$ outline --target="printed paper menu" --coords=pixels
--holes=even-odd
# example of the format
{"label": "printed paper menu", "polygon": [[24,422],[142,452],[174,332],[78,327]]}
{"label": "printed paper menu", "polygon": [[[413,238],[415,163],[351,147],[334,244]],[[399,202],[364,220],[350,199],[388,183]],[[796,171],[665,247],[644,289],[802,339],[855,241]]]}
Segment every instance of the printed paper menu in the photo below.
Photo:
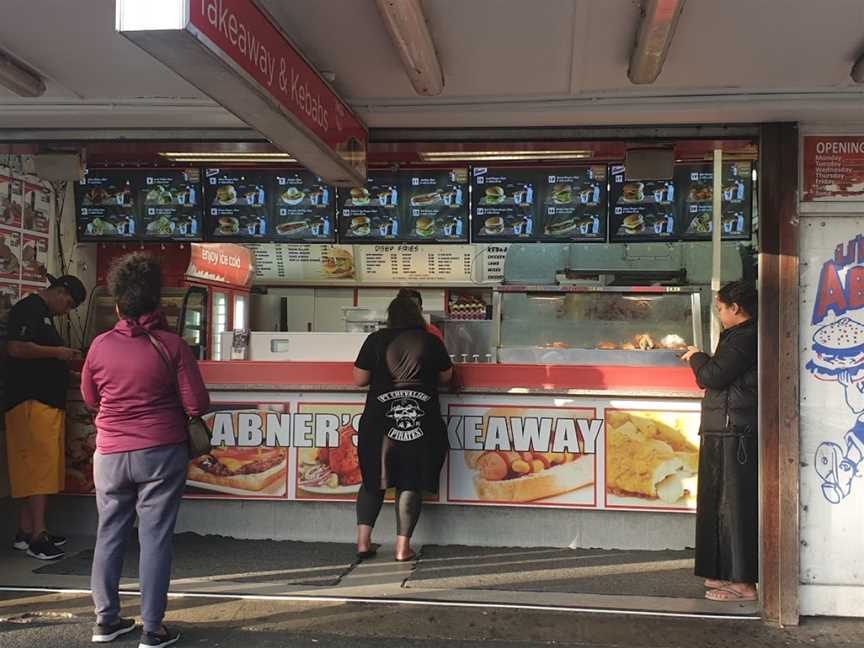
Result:
{"label": "printed paper menu", "polygon": [[13,178],[10,173],[0,174],[0,226],[12,228],[20,228],[22,225],[23,201],[23,181],[18,178]]}
{"label": "printed paper menu", "polygon": [[471,281],[473,264],[473,249],[468,246],[449,246],[445,245],[429,246],[403,244],[393,245],[358,246],[357,251],[358,256],[359,278],[368,283],[419,282],[463,283]]}
{"label": "printed paper menu", "polygon": [[20,231],[15,231],[8,229],[0,228],[0,279],[6,279],[18,281],[21,279],[21,249],[22,235]]}
{"label": "printed paper menu", "polygon": [[370,173],[365,186],[340,189],[338,193],[340,241],[355,242],[393,241],[401,236],[401,214],[400,203],[401,197],[400,177],[395,173]]}
{"label": "printed paper menu", "polygon": [[335,193],[332,187],[323,182],[321,178],[307,171],[280,172],[275,176],[274,195],[274,238],[281,240],[301,242],[335,242],[336,237],[335,218]]}
{"label": "printed paper menu", "polygon": [[544,171],[544,177],[541,219],[543,226],[538,238],[545,241],[606,241],[606,227],[607,177],[605,164],[581,167]]}
{"label": "printed paper menu", "polygon": [[282,281],[299,283],[328,281],[332,280],[349,281],[355,278],[355,262],[352,247],[324,244],[318,245],[260,243],[249,245],[255,257],[255,278],[262,281]]}
{"label": "printed paper menu", "polygon": [[21,250],[22,270],[21,280],[44,284],[47,280],[48,248],[48,238],[41,236],[28,233],[24,233]]}
{"label": "printed paper menu", "polygon": [[537,220],[537,197],[538,171],[514,168],[497,168],[473,167],[472,172],[473,241],[509,241],[532,240],[536,238]]}
{"label": "printed paper menu", "polygon": [[129,172],[91,170],[87,175],[85,181],[76,185],[76,205],[78,212],[77,224],[79,240],[88,241],[134,239],[138,237],[137,229],[136,192]]}
{"label": "printed paper menu", "polygon": [[[676,166],[676,185],[680,187],[679,198],[681,203],[678,211],[681,216],[683,230],[681,235],[688,240],[711,240],[713,228],[713,185],[714,181],[713,164],[689,164]],[[752,178],[752,166],[748,160],[722,164],[723,173],[722,184],[722,236],[724,240],[749,239],[751,232]]]}
{"label": "printed paper menu", "polygon": [[206,169],[204,186],[207,215],[207,234],[215,240],[236,240],[262,239],[269,236],[269,215],[268,202],[270,189],[267,174],[255,171],[223,169]]}
{"label": "printed paper menu", "polygon": [[49,215],[51,211],[52,191],[47,187],[36,183],[24,181],[24,195],[22,225],[23,230],[39,233],[47,236],[49,232]]}
{"label": "printed paper menu", "polygon": [[677,240],[676,184],[672,181],[625,180],[625,169],[623,165],[611,166],[610,200],[611,204],[610,229],[612,242],[671,240]]}
{"label": "printed paper menu", "polygon": [[139,190],[139,203],[142,207],[142,236],[147,239],[198,240],[203,236],[202,212],[200,190],[200,171],[195,168],[186,171],[154,170],[143,176]]}
{"label": "printed paper menu", "polygon": [[447,171],[411,172],[405,175],[404,193],[406,204],[405,228],[402,238],[405,240],[439,242],[468,242],[468,171],[465,167]]}

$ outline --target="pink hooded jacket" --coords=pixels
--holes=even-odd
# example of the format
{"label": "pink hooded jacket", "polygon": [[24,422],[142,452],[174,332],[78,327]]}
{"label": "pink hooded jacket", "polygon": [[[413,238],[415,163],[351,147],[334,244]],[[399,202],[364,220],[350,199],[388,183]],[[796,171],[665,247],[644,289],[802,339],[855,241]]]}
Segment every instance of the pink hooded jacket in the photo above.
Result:
{"label": "pink hooded jacket", "polygon": [[[85,404],[98,412],[96,420],[98,450],[102,455],[183,443],[186,439],[186,415],[203,415],[209,407],[209,397],[193,354],[183,339],[169,330],[161,310],[141,316],[138,321],[120,320],[112,330],[97,337],[92,343],[82,370],[81,389]],[[149,332],[164,345],[176,370],[176,378],[172,375],[145,332]]]}

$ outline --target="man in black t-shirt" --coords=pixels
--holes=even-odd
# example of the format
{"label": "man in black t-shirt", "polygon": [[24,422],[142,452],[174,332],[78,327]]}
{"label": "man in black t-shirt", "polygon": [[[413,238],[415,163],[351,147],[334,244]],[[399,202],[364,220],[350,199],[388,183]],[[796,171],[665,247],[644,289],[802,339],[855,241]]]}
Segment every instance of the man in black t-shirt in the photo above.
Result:
{"label": "man in black t-shirt", "polygon": [[86,297],[86,291],[80,280],[70,274],[51,280],[49,287],[18,302],[9,312],[5,391],[6,395],[6,410],[5,417],[8,463],[12,498],[26,499],[21,508],[18,529],[13,547],[19,550],[26,550],[30,556],[44,560],[60,558],[65,554],[58,546],[65,543],[65,538],[48,535],[45,526],[46,496],[62,491],[65,479],[65,417],[66,395],[69,379],[69,363],[81,359],[79,350],[66,347],[53,322],[53,316],[64,315],[81,304]]}

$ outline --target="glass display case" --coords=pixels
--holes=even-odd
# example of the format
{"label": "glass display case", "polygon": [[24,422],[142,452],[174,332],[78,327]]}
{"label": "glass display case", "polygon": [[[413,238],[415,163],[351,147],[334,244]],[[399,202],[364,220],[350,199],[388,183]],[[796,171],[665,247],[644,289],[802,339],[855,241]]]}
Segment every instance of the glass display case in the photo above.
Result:
{"label": "glass display case", "polygon": [[498,358],[501,363],[534,364],[664,366],[682,366],[680,357],[688,345],[702,346],[702,329],[699,290],[694,288],[543,286],[501,286],[494,294],[494,318],[497,323]]}

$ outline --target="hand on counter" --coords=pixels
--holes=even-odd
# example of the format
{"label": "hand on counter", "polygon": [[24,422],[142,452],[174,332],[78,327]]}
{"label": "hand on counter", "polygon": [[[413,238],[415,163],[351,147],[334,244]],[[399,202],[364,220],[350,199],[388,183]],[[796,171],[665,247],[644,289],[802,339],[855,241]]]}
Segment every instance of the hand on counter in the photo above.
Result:
{"label": "hand on counter", "polygon": [[692,346],[688,346],[688,350],[681,356],[681,360],[685,362],[689,362],[693,355],[702,351],[697,347]]}

